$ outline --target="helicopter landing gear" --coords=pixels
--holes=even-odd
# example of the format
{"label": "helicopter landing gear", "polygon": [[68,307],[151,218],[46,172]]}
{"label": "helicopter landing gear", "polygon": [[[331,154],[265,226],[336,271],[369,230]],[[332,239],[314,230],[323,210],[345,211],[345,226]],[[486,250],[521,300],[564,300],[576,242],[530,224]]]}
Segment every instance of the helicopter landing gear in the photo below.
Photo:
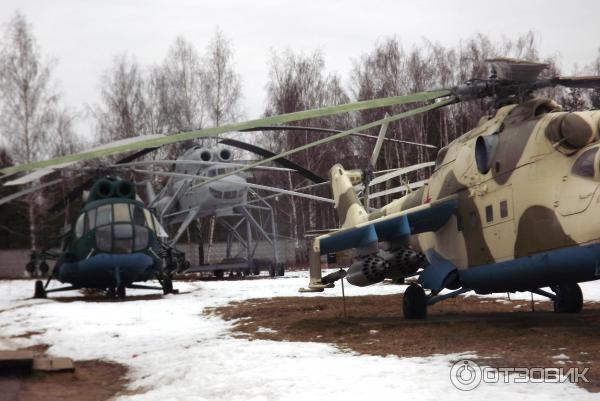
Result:
{"label": "helicopter landing gear", "polygon": [[276,273],[276,270],[274,265],[271,261],[271,263],[269,263],[268,269],[269,275],[271,278],[275,277]]}
{"label": "helicopter landing gear", "polygon": [[426,317],[427,311],[427,298],[425,292],[422,287],[418,285],[413,283],[408,286],[404,293],[403,300],[403,314],[406,319],[421,319]]}
{"label": "helicopter landing gear", "polygon": [[167,276],[166,276],[162,279],[162,283],[163,293],[165,295],[173,293],[173,283],[171,278]]}
{"label": "helicopter landing gear", "polygon": [[45,260],[42,260],[38,268],[39,271],[42,277],[46,277],[50,269],[49,265],[48,264]]}
{"label": "helicopter landing gear", "polygon": [[36,280],[34,290],[34,294],[33,298],[40,299],[46,298],[46,293],[43,282],[40,280]]}
{"label": "helicopter landing gear", "polygon": [[552,289],[556,295],[553,303],[554,305],[554,312],[559,313],[578,313],[582,310],[583,304],[583,295],[580,286],[576,283],[565,283],[552,287]]}
{"label": "helicopter landing gear", "polygon": [[34,261],[33,260],[29,262],[28,262],[25,267],[25,270],[29,273],[30,277],[35,277],[37,276],[36,271],[36,265]]}
{"label": "helicopter landing gear", "polygon": [[125,285],[121,284],[117,287],[116,291],[117,297],[120,299],[124,299],[126,296],[126,289]]}

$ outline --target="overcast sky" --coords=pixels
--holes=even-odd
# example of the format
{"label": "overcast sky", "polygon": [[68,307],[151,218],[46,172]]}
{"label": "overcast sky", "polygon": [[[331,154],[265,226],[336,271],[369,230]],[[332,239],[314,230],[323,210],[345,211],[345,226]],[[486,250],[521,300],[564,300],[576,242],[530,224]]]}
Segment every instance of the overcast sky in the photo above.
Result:
{"label": "overcast sky", "polygon": [[148,1],[104,0],[93,1],[73,0],[1,0],[0,5],[0,22],[7,22],[16,10],[20,10],[32,25],[43,53],[58,60],[55,73],[68,105],[76,110],[82,110],[84,104],[98,103],[99,78],[110,65],[115,55],[124,52],[131,54],[143,65],[161,62],[176,36],[181,34],[202,51],[218,25],[233,42],[237,69],[242,76],[245,116],[252,119],[263,112],[265,87],[268,74],[267,61],[272,50],[292,49],[308,52],[321,48],[325,57],[327,70],[339,72],[346,79],[353,60],[371,49],[377,40],[395,34],[407,48],[419,42],[424,37],[450,47],[477,32],[488,34],[495,38],[508,37],[531,30],[539,36],[542,55],[559,54],[564,72],[569,72],[574,64],[585,65],[595,58],[600,42],[600,0],[542,1],[535,0],[501,1],[473,0],[458,1],[344,0],[295,0],[162,0]]}

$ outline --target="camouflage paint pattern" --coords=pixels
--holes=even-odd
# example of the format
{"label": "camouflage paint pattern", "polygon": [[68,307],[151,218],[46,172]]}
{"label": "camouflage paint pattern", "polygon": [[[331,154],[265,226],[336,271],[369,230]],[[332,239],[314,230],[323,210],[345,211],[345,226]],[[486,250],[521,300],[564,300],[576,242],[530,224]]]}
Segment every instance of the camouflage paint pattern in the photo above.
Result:
{"label": "camouflage paint pattern", "polygon": [[[567,113],[551,99],[535,98],[521,104],[502,107],[493,117],[481,120],[479,125],[439,151],[434,172],[426,185],[420,189],[394,201],[369,215],[370,220],[398,215],[452,195],[458,195],[458,208],[454,217],[440,230],[417,235],[411,242],[421,251],[434,250],[461,269],[528,256],[538,252],[578,245],[600,242],[600,189],[600,137],[599,133],[600,111]],[[365,223],[364,209],[352,189],[353,183],[348,179],[344,185],[332,184],[342,229]],[[476,143],[479,136],[484,138],[496,134],[498,139],[487,155],[490,167],[488,171],[482,171],[476,158]],[[586,164],[581,155],[589,150]]]}

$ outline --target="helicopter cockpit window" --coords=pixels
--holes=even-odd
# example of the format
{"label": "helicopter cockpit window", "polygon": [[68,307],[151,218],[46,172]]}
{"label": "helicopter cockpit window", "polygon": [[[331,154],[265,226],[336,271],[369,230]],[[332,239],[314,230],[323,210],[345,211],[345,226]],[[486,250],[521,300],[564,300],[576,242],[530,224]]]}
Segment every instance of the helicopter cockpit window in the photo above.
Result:
{"label": "helicopter cockpit window", "polygon": [[223,198],[223,192],[215,189],[211,187],[209,187],[209,191],[212,196],[216,198],[221,199]]}
{"label": "helicopter cockpit window", "polygon": [[114,224],[113,241],[113,251],[119,253],[127,253],[132,251],[133,247],[133,226],[130,224]]}
{"label": "helicopter cockpit window", "polygon": [[224,198],[227,199],[232,199],[236,198],[237,194],[237,191],[225,191],[224,194]]}
{"label": "helicopter cockpit window", "polygon": [[146,209],[143,210],[146,222],[146,225],[153,231],[155,231],[154,222],[153,216],[152,215],[150,211]]}
{"label": "helicopter cockpit window", "polygon": [[104,225],[109,224],[112,222],[112,206],[113,205],[110,204],[101,206],[97,209],[96,223],[96,226],[100,226]]}
{"label": "helicopter cockpit window", "polygon": [[143,210],[139,207],[132,204],[130,204],[130,212],[133,218],[133,221],[134,225],[143,226],[145,225],[145,218]]}
{"label": "helicopter cockpit window", "polygon": [[593,148],[585,151],[575,162],[572,168],[572,173],[584,177],[594,177],[595,169],[595,165],[594,161],[598,150],[598,148]]}
{"label": "helicopter cockpit window", "polygon": [[[150,236],[150,230],[155,231],[160,228],[162,234],[167,235],[150,211],[142,207],[128,203],[113,203],[115,204],[103,205],[96,209],[87,212],[88,219],[91,219],[89,224],[90,229],[96,227],[96,246],[98,250],[106,252],[125,253],[142,250],[148,247]],[[89,229],[85,223],[83,226],[83,232]]]}
{"label": "helicopter cockpit window", "polygon": [[106,252],[110,252],[111,248],[112,231],[112,227],[106,225],[102,227],[99,227],[96,231],[95,239],[98,250]]}
{"label": "helicopter cockpit window", "polygon": [[135,229],[134,250],[137,251],[141,250],[147,247],[148,245],[149,233],[147,228],[137,226]]}
{"label": "helicopter cockpit window", "polygon": [[92,209],[87,212],[88,220],[88,230],[94,229],[95,228],[96,216],[96,209]]}
{"label": "helicopter cockpit window", "polygon": [[84,234],[85,222],[85,213],[82,213],[77,220],[75,228],[75,235],[78,239],[80,237]]}
{"label": "helicopter cockpit window", "polygon": [[129,205],[124,203],[117,203],[113,205],[114,211],[114,221],[117,222],[130,222],[131,220],[129,212]]}

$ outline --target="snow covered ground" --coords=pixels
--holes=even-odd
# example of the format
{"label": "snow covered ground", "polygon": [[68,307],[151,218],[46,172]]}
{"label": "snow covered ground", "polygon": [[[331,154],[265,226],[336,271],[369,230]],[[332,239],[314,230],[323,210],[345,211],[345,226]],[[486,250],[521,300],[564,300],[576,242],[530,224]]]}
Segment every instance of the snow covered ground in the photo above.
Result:
{"label": "snow covered ground", "polygon": [[[118,400],[349,400],[396,400],[408,398],[419,400],[458,400],[471,399],[502,400],[518,398],[522,401],[532,399],[599,399],[600,395],[590,393],[572,384],[481,384],[476,390],[465,392],[455,389],[449,380],[451,363],[468,355],[451,354],[420,358],[383,357],[360,355],[325,344],[250,340],[232,337],[231,324],[217,317],[203,315],[204,308],[223,305],[234,300],[280,296],[298,296],[298,288],[307,284],[307,273],[288,273],[286,277],[273,279],[176,283],[182,294],[167,296],[161,299],[114,302],[31,300],[33,281],[0,281],[0,348],[19,348],[41,343],[50,345],[49,353],[81,360],[103,358],[127,365],[130,369],[131,389],[144,389],[142,394],[123,396]],[[365,288],[346,286],[347,296],[399,293],[404,287],[380,284]],[[600,283],[583,284],[585,299],[600,300]],[[339,286],[327,293],[303,296],[339,296],[342,290]],[[40,332],[28,338],[10,338],[28,332]],[[129,295],[149,292],[129,290]],[[528,293],[521,298],[529,299]]]}

